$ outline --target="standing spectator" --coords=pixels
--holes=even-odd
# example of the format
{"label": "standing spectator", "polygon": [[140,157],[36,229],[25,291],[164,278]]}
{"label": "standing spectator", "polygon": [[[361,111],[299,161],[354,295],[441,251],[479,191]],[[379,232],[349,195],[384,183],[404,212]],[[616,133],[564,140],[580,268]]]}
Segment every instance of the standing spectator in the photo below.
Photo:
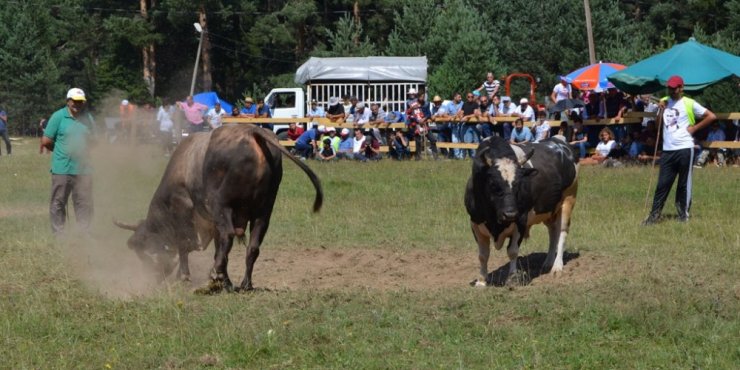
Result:
{"label": "standing spectator", "polygon": [[418,98],[418,93],[416,89],[412,88],[410,88],[407,93],[406,108],[407,109],[409,108],[412,103],[417,102]]}
{"label": "standing spectator", "polygon": [[[12,150],[11,143],[9,139],[7,127],[7,121],[8,119],[7,114],[3,109],[0,113],[0,135],[3,139],[5,143],[7,155],[12,155]],[[0,155],[2,155],[1,150]]]}
{"label": "standing spectator", "polygon": [[520,98],[520,104],[514,111],[513,115],[521,118],[525,122],[535,122],[535,113],[533,109],[529,104],[527,98]]}
{"label": "standing spectator", "polygon": [[574,126],[573,127],[571,141],[568,143],[573,147],[578,149],[579,153],[579,158],[585,158],[587,155],[587,149],[590,145],[588,141],[588,133],[586,128],[583,124],[582,119],[578,116],[574,116],[573,119]]}
{"label": "standing spectator", "polygon": [[208,108],[208,107],[203,104],[195,102],[194,101],[192,96],[188,96],[185,102],[178,102],[177,104],[180,110],[184,112],[186,120],[189,124],[188,131],[190,134],[203,131],[204,115]]}
{"label": "standing spectator", "polygon": [[[343,111],[346,115],[345,117],[350,115],[354,113],[350,110],[353,108],[354,104],[351,100],[350,96],[346,94],[342,96],[342,105]],[[331,101],[330,104],[331,106]]]}
{"label": "standing spectator", "polygon": [[222,125],[222,121],[223,117],[227,115],[225,111],[223,110],[219,101],[216,101],[213,108],[209,109],[206,115],[211,129],[215,130]]}
{"label": "standing spectator", "polygon": [[[437,142],[451,142],[451,130],[449,121],[451,118],[447,110],[449,102],[444,102],[439,95],[433,97],[430,109],[432,116],[432,121],[434,122],[437,129]],[[444,148],[440,150],[443,157],[448,157],[448,150]]]}
{"label": "standing spectator", "polygon": [[245,97],[244,103],[244,107],[242,108],[240,112],[242,116],[242,117],[249,118],[256,118],[257,116],[257,108],[252,98],[250,97]]}
{"label": "standing spectator", "polygon": [[316,159],[320,161],[325,161],[323,162],[330,161],[336,159],[336,151],[332,144],[332,140],[329,138],[327,138],[322,141],[322,147],[319,151]]}
{"label": "standing spectator", "polygon": [[[659,175],[654,197],[652,209],[647,219],[643,221],[643,225],[654,224],[660,220],[662,209],[675,179],[678,174],[678,181],[675,198],[679,222],[688,222],[691,203],[691,171],[694,154],[694,141],[692,135],[697,131],[711,124],[716,118],[715,114],[692,99],[683,96],[684,81],[680,76],[674,75],[668,79],[667,84],[669,95],[665,102],[665,107],[663,111],[663,151],[661,155]],[[699,122],[694,124],[697,118],[702,118]]]}
{"label": "standing spectator", "polygon": [[572,98],[572,92],[571,87],[568,82],[566,76],[560,76],[560,83],[554,86],[550,98],[553,103],[556,103],[564,99],[568,99]]}
{"label": "standing spectator", "polygon": [[[615,123],[619,123],[623,115],[629,107],[629,105],[623,93],[615,88],[609,88],[603,102],[604,111],[606,112],[606,118],[609,119],[614,118]],[[616,138],[619,142],[626,133],[626,129],[624,125],[617,125],[613,127]]]}
{"label": "standing spectator", "polygon": [[89,150],[91,135],[91,128],[87,126],[78,119],[84,106],[86,99],[84,91],[78,88],[71,88],[66,95],[66,106],[53,113],[42,138],[42,144],[52,152],[51,161],[51,168],[52,180],[50,206],[49,210],[52,231],[55,236],[61,236],[64,231],[67,215],[67,203],[70,195],[72,196],[74,211],[79,226],[84,232],[88,232],[93,215],[92,170],[89,154]]}
{"label": "standing spectator", "polygon": [[231,116],[234,117],[241,117],[241,114],[239,108],[237,106],[233,106],[232,109]]}
{"label": "standing spectator", "polygon": [[322,118],[326,116],[326,113],[325,113],[323,108],[318,106],[318,104],[316,100],[312,98],[310,105],[310,109],[306,116],[308,118]]}
{"label": "standing spectator", "polygon": [[[452,143],[461,143],[463,140],[461,129],[462,124],[459,122],[458,115],[462,108],[463,104],[462,97],[458,91],[452,94],[452,100],[446,104],[446,110],[448,115],[454,120],[450,122],[450,135]],[[463,155],[462,149],[455,149],[451,150],[450,158],[454,158],[461,159]]]}
{"label": "standing spectator", "polygon": [[325,115],[332,122],[343,122],[346,116],[344,106],[342,105],[337,97],[331,97],[329,100],[329,106],[328,110]]}
{"label": "standing spectator", "polygon": [[[472,119],[476,117],[476,112],[478,112],[479,106],[475,99],[473,92],[466,93],[466,101],[457,115],[461,124],[460,137],[462,138],[462,142],[467,143],[477,143],[478,139],[475,127],[475,123],[469,122]],[[474,154],[474,150],[470,149],[464,149],[460,152],[461,156],[457,159],[463,159],[466,153],[471,159]]]}
{"label": "standing spectator", "polygon": [[159,123],[159,134],[162,147],[166,156],[171,153],[173,141],[173,128],[174,126],[173,117],[175,113],[175,107],[168,102],[159,107],[156,119]]}
{"label": "standing spectator", "polygon": [[424,137],[429,141],[433,156],[436,160],[438,158],[438,154],[436,144],[436,140],[429,129],[428,123],[431,118],[431,113],[429,110],[428,105],[424,102],[423,97],[419,97],[416,101],[412,103],[406,112],[408,129],[407,134],[409,141],[413,140],[415,141],[416,149],[415,160],[421,160],[421,154],[425,150],[422,141]]}
{"label": "standing spectator", "polygon": [[479,108],[476,114],[478,120],[478,124],[476,125],[476,129],[482,140],[492,135],[492,130],[491,121],[496,116],[496,110],[491,103],[487,95],[485,95],[480,97],[479,102]]}
{"label": "standing spectator", "polygon": [[479,91],[482,95],[484,89],[489,99],[493,99],[493,96],[497,95],[500,87],[500,81],[494,79],[494,75],[492,72],[488,72],[486,78],[486,79],[478,89],[475,90]]}
{"label": "standing spectator", "polygon": [[534,124],[532,128],[534,138],[534,142],[539,142],[546,139],[550,136],[550,132],[551,128],[548,121],[546,119],[546,115],[545,111],[538,111],[538,120]]}
{"label": "standing spectator", "polygon": [[[257,102],[256,109],[256,118],[271,118],[271,113],[270,106],[264,102],[264,98],[260,98]],[[266,129],[270,131],[274,131],[274,125],[270,123],[260,123],[259,126]]]}
{"label": "standing spectator", "polygon": [[133,141],[133,137],[134,127],[136,119],[136,106],[130,103],[128,99],[123,99],[119,105],[120,125],[120,130],[123,137]]}
{"label": "standing spectator", "polygon": [[533,138],[532,133],[530,129],[525,129],[524,127],[522,118],[517,118],[514,123],[514,129],[511,134],[510,142],[513,144],[517,144],[521,143],[532,142]]}
{"label": "standing spectator", "polygon": [[[501,105],[499,108],[500,115],[506,117],[514,117],[518,109],[516,105],[511,102],[511,98],[508,96],[503,96],[501,99]],[[511,134],[512,128],[512,124],[509,122],[504,122],[502,126],[503,138],[509,142]]]}
{"label": "standing spectator", "polygon": [[[725,155],[726,149],[722,148],[703,148],[696,163],[695,168],[702,168],[706,162],[710,155],[716,157],[716,163],[719,168],[725,165]],[[725,141],[726,137],[725,133],[720,126],[719,122],[716,121],[711,124],[711,131],[709,132],[705,141],[709,143],[717,141]]]}
{"label": "standing spectator", "polygon": [[343,128],[340,133],[340,137],[339,148],[337,152],[337,158],[342,159],[354,159],[353,152],[353,138],[349,136],[350,130],[347,128]]}
{"label": "standing spectator", "polygon": [[[359,101],[352,109],[352,113],[351,113],[354,117],[352,121],[355,127],[362,127],[370,121],[370,110],[366,108],[365,103]],[[352,101],[356,101],[356,97],[355,99]]]}

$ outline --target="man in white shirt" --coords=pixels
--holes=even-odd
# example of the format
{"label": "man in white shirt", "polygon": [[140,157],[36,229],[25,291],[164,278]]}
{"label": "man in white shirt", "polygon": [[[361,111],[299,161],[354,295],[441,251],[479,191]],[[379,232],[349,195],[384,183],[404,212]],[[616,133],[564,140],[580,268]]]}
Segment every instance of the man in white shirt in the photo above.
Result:
{"label": "man in white shirt", "polygon": [[[656,223],[660,220],[662,209],[675,179],[678,175],[675,201],[680,222],[687,222],[689,218],[689,212],[691,204],[691,172],[694,156],[694,141],[692,135],[696,132],[709,125],[716,119],[715,114],[693,100],[683,96],[684,81],[680,76],[674,75],[668,79],[667,84],[669,97],[661,101],[663,105],[662,116],[663,142],[663,150],[660,160],[660,171],[654,197],[652,209],[648,218],[643,221],[642,225],[650,225]],[[702,119],[696,124],[697,119]]]}
{"label": "man in white shirt", "polygon": [[564,99],[568,99],[572,97],[571,88],[565,76],[560,76],[560,83],[554,87],[550,97],[552,102],[556,103]]}
{"label": "man in white shirt", "polygon": [[214,106],[214,107],[209,110],[206,115],[210,126],[213,131],[222,125],[222,118],[228,114],[221,108],[221,103],[217,101]]}
{"label": "man in white shirt", "polygon": [[535,122],[535,114],[533,109],[528,103],[528,98],[521,98],[519,107],[516,108],[514,115],[522,118],[524,122]]}

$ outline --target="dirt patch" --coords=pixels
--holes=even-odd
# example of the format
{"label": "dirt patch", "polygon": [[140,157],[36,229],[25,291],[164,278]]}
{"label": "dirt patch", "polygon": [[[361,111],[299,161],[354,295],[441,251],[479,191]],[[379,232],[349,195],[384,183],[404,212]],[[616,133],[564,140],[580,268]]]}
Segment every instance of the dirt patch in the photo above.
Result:
{"label": "dirt patch", "polygon": [[[292,250],[271,248],[262,250],[253,275],[255,287],[277,290],[326,289],[368,289],[386,291],[409,290],[416,291],[434,288],[467,288],[470,282],[478,277],[477,251],[463,252],[452,250],[428,251],[407,251],[397,252],[383,249],[369,250],[345,249],[336,250],[326,249],[312,249]],[[608,259],[603,256],[570,254],[562,274],[557,277],[540,272],[545,253],[534,253],[520,257],[518,265],[532,276],[531,285],[551,285],[579,283],[590,281],[604,274],[608,265]],[[192,287],[206,286],[208,280],[207,275],[213,263],[213,250],[191,254]],[[240,283],[245,270],[245,248],[234,249],[230,255],[229,274],[235,286]],[[489,271],[508,271],[508,258],[502,251],[493,251],[489,263]]]}

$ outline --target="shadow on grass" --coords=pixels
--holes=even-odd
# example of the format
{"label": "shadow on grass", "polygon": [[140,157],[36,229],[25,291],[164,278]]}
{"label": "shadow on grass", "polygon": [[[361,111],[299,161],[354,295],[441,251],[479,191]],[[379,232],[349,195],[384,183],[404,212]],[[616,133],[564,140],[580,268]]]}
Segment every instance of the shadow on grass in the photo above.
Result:
{"label": "shadow on grass", "polygon": [[[544,263],[548,253],[538,252],[523,256],[517,257],[517,266],[518,272],[522,272],[526,273],[526,278],[519,277],[519,285],[528,285],[533,280],[544,274],[549,273],[549,270],[544,272]],[[487,278],[487,284],[494,286],[501,287],[506,285],[509,271],[509,263],[507,262],[489,274]],[[563,264],[566,265],[571,261],[580,257],[580,253],[570,253],[566,251],[563,256]]]}

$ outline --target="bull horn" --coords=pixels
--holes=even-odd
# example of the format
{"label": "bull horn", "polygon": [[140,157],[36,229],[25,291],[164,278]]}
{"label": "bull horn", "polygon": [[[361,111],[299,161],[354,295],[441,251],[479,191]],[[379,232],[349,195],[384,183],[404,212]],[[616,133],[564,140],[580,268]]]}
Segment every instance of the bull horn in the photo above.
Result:
{"label": "bull horn", "polygon": [[135,231],[137,230],[139,225],[141,225],[141,221],[136,225],[123,223],[115,219],[112,220],[112,221],[114,225],[126,230]]}

